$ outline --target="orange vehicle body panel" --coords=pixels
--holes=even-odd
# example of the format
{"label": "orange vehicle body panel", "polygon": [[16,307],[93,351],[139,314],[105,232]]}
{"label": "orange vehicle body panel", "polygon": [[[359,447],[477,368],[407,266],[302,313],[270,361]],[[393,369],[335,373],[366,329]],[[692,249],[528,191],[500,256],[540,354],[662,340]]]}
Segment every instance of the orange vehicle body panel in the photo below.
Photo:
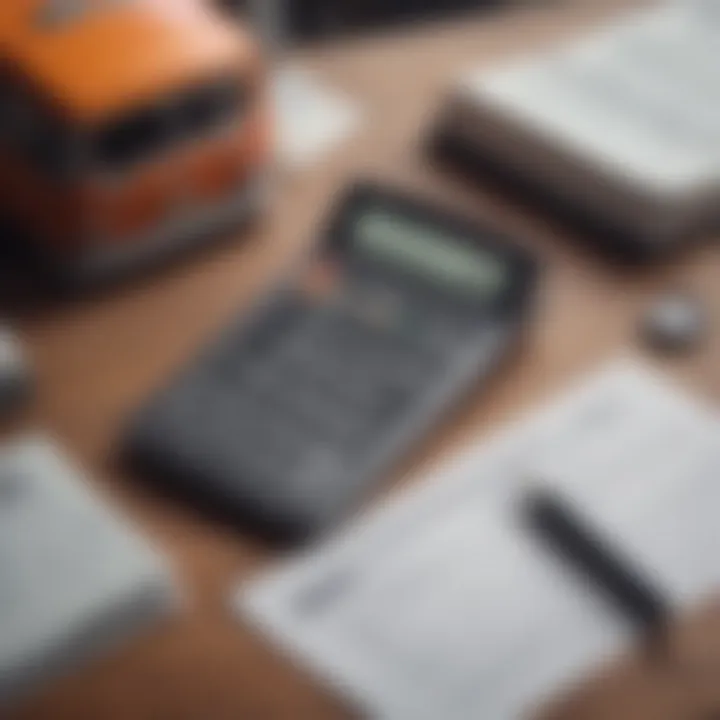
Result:
{"label": "orange vehicle body panel", "polygon": [[264,164],[270,149],[269,119],[260,109],[245,119],[240,127],[218,136],[200,140],[134,172],[128,180],[114,180],[108,183],[90,182],[81,193],[82,203],[86,210],[88,226],[94,231],[115,242],[123,242],[125,238],[132,237],[169,215],[173,210],[214,201],[241,185],[256,169]]}
{"label": "orange vehicle body panel", "polygon": [[80,17],[56,28],[43,28],[38,19],[49,0],[4,0],[0,5],[0,55],[22,72],[38,93],[51,100],[58,109],[75,121],[97,121],[137,104],[160,97],[176,88],[188,87],[222,68],[230,71],[253,62],[256,55],[252,39],[214,14],[203,0],[86,0],[89,9]]}
{"label": "orange vehicle body panel", "polygon": [[117,173],[103,174],[96,170],[82,171],[70,180],[52,180],[8,148],[0,148],[0,208],[29,227],[49,249],[69,254],[96,242],[132,242],[152,232],[154,227],[191,206],[211,205],[237,192],[244,181],[262,170],[271,152],[271,120],[261,53],[251,34],[217,14],[204,0],[85,0],[86,10],[73,19],[45,27],[42,16],[51,0],[0,0],[0,69],[43,113],[63,127],[88,138],[104,125],[223,78],[236,77],[251,96],[236,119],[214,133],[185,140]]}

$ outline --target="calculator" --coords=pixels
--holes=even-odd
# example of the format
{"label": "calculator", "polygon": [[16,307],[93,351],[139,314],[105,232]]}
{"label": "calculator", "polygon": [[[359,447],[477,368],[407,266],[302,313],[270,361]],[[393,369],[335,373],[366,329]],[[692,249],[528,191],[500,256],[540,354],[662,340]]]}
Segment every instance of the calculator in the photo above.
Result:
{"label": "calculator", "polygon": [[539,271],[532,255],[487,228],[417,198],[367,182],[353,186],[340,201],[316,249],[291,278],[268,294],[249,316],[238,320],[186,370],[133,417],[125,441],[125,456],[147,476],[169,483],[172,488],[274,540],[299,543],[337,523],[368,491],[377,478],[414,445],[449,408],[490,375],[517,344],[531,308]]}

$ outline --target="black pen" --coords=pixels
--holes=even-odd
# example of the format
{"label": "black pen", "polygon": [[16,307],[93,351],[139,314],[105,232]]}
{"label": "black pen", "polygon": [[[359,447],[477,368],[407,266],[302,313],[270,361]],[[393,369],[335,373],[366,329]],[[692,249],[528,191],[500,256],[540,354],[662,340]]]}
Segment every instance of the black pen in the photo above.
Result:
{"label": "black pen", "polygon": [[566,563],[589,578],[627,618],[647,636],[658,636],[664,634],[672,615],[671,607],[663,592],[638,570],[586,523],[572,507],[557,494],[548,489],[536,488],[528,491],[522,502],[522,512],[532,531]]}

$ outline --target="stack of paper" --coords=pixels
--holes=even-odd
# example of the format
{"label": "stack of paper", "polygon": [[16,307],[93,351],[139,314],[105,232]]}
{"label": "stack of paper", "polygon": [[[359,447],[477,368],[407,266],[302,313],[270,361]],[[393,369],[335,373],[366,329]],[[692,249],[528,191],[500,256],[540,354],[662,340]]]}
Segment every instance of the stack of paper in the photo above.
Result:
{"label": "stack of paper", "polygon": [[701,225],[717,219],[716,205],[720,190],[720,110],[720,16],[718,0],[703,2],[674,2],[633,13],[568,46],[524,59],[509,67],[489,72],[480,68],[462,76],[453,93],[446,131],[526,180],[530,180],[572,208],[632,236],[648,250],[661,251]]}
{"label": "stack of paper", "polygon": [[47,439],[31,437],[0,448],[0,708],[41,680],[73,666],[148,625],[172,607],[176,592],[165,562],[129,526],[92,494],[82,477]]}

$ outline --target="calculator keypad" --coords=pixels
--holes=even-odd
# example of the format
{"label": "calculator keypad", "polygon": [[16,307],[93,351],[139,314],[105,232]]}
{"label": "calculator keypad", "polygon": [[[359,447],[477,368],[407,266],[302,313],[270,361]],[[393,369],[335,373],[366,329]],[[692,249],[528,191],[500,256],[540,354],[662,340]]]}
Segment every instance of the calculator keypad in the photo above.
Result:
{"label": "calculator keypad", "polygon": [[375,442],[387,434],[442,371],[449,353],[456,348],[439,344],[434,327],[443,324],[440,317],[417,321],[404,309],[403,297],[371,292],[366,288],[351,287],[329,304],[315,307],[301,296],[289,297],[267,309],[256,325],[225,341],[214,367],[222,369],[215,381],[219,385],[207,413],[217,413],[217,405],[223,405],[222,422],[234,436],[235,456],[247,473],[282,483],[330,482],[352,464],[359,463]]}

